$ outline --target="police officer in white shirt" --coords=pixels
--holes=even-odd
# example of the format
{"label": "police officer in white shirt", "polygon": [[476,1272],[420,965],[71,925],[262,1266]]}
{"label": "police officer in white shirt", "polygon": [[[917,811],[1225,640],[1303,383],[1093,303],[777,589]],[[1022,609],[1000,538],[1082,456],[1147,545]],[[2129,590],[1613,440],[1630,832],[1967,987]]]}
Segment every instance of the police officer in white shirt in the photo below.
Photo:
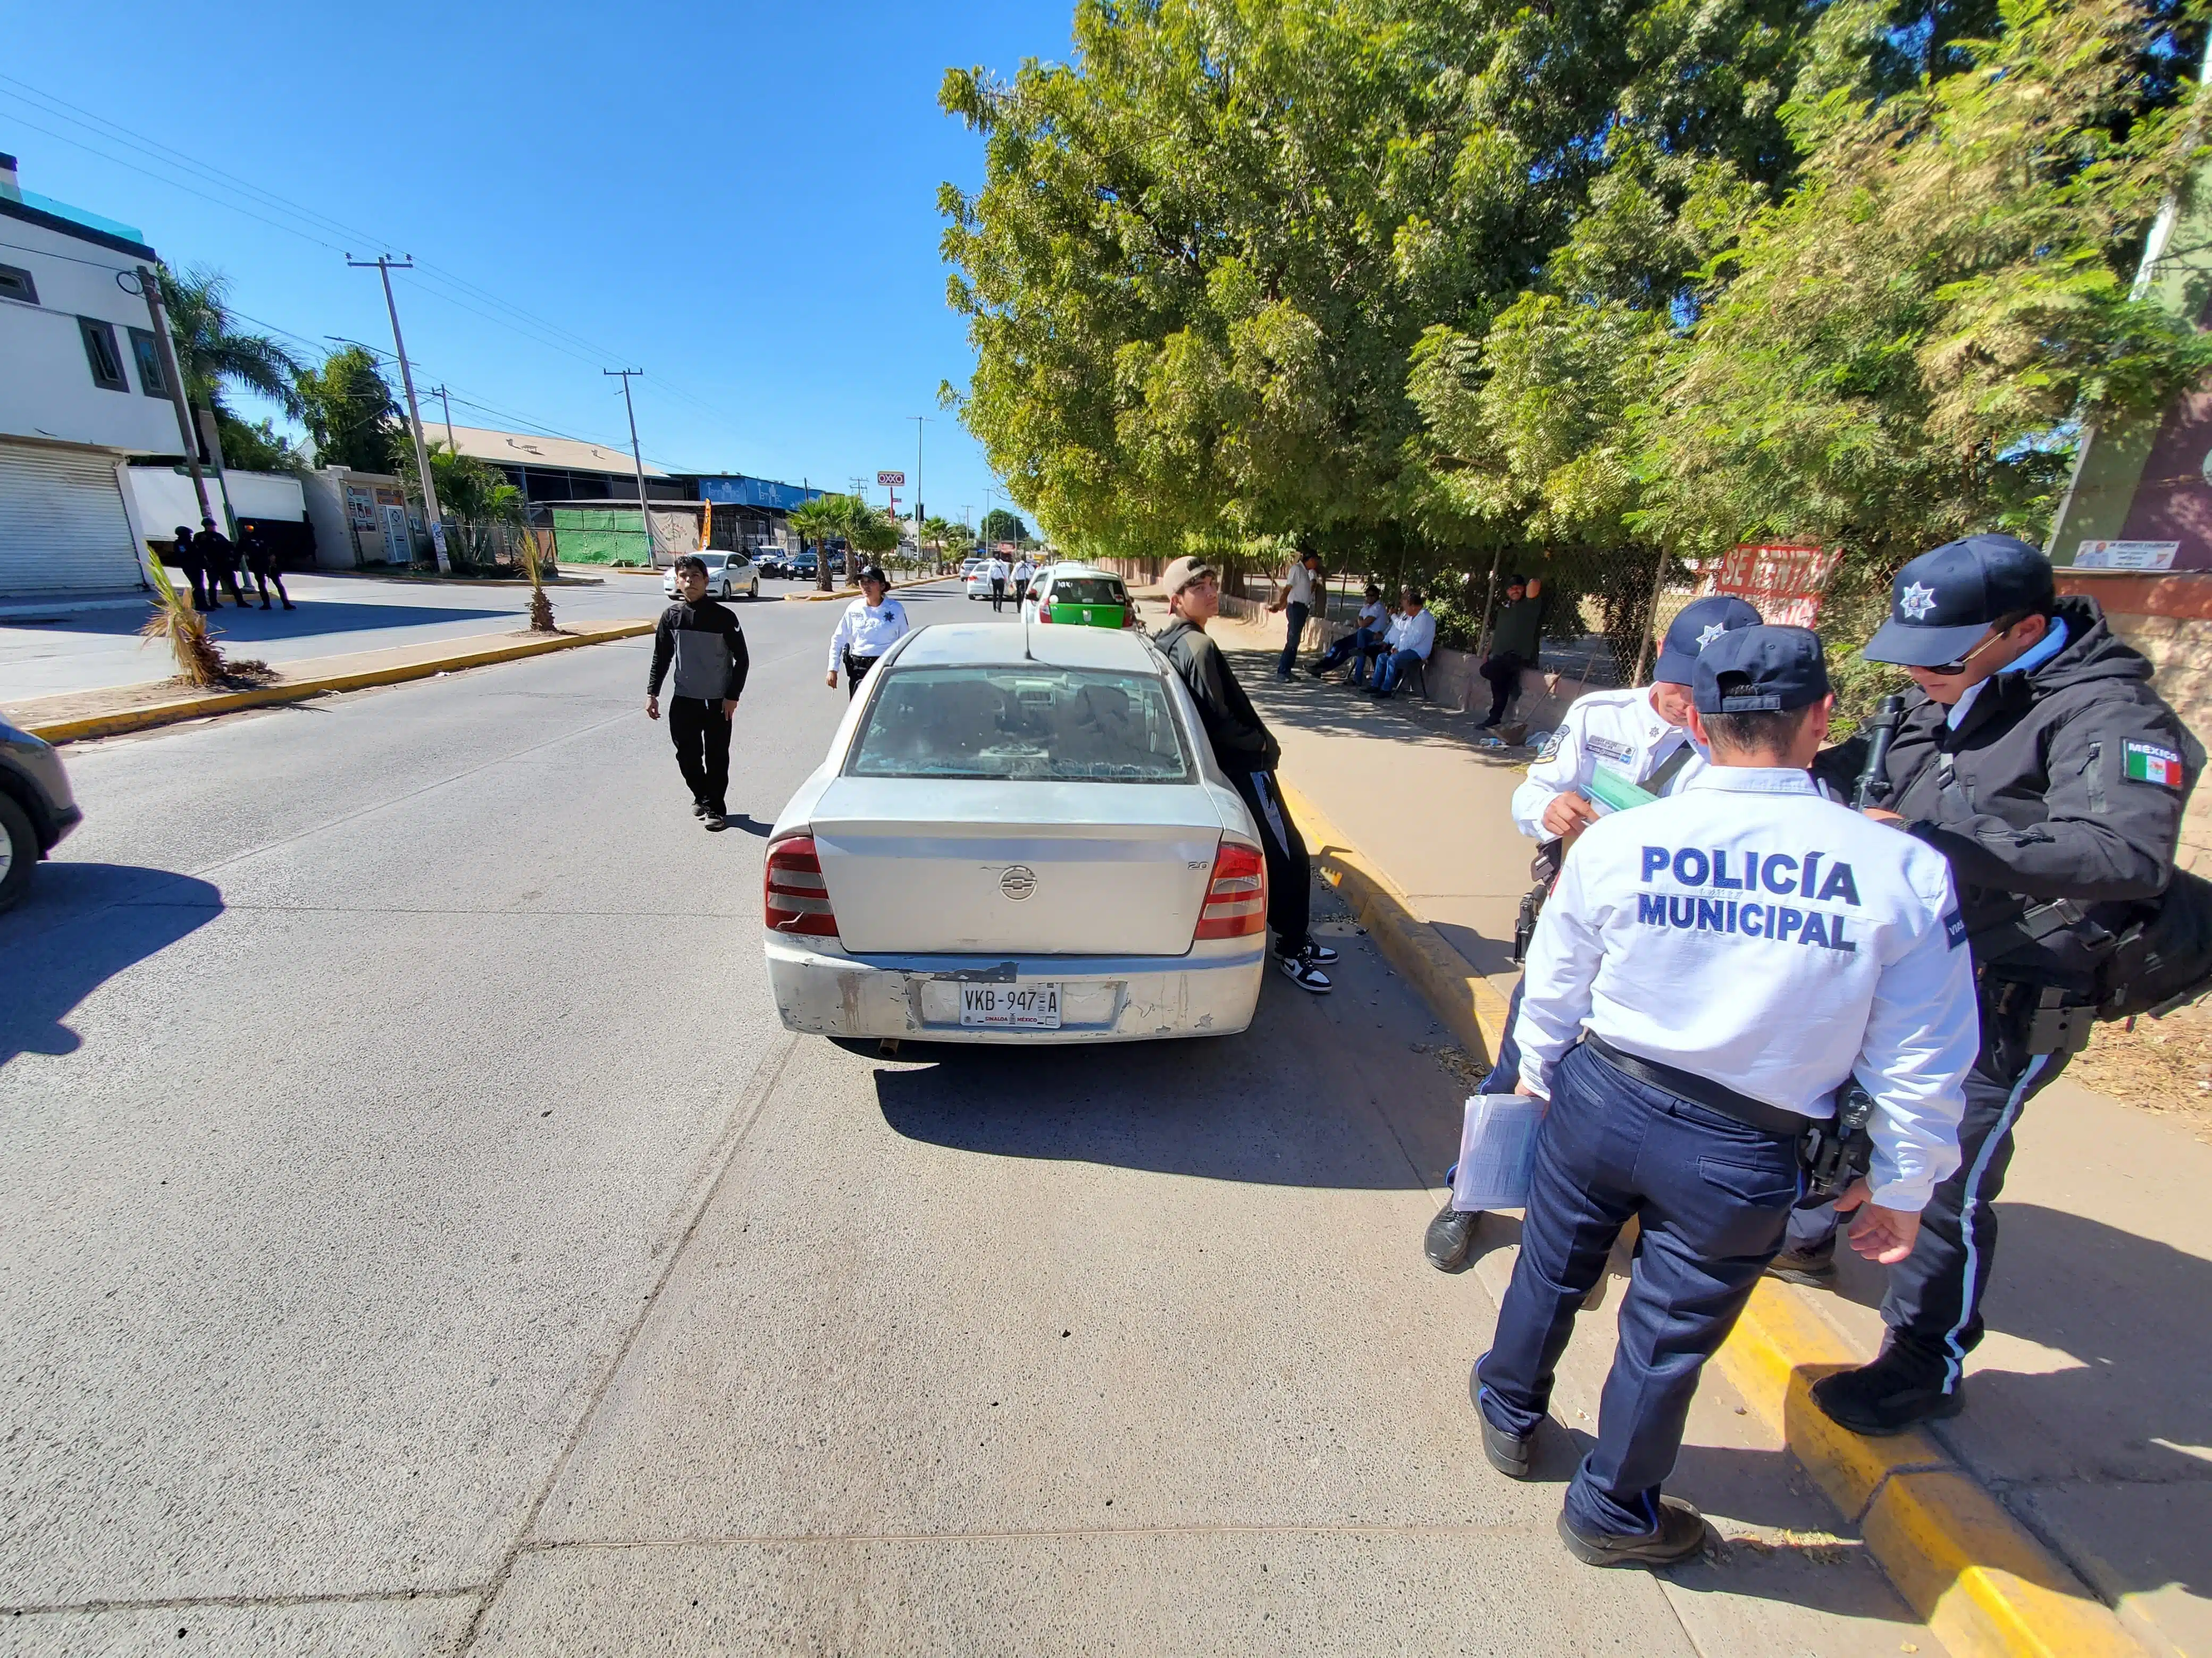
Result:
{"label": "police officer in white shirt", "polygon": [[841,616],[830,640],[826,683],[835,689],[841,664],[848,678],[848,698],[855,694],[866,674],[896,641],[912,629],[902,603],[888,596],[888,580],[880,567],[870,566],[860,574],[863,598],[852,601]]}
{"label": "police officer in white shirt", "polygon": [[986,568],[985,575],[990,585],[993,610],[996,612],[1001,610],[1006,598],[1010,572],[1009,567],[1005,559],[994,552]]}
{"label": "police officer in white shirt", "polygon": [[[1650,687],[1589,692],[1573,701],[1511,799],[1510,811],[1520,831],[1540,843],[1535,874],[1547,883],[1565,847],[1600,816],[1587,793],[1600,765],[1656,796],[1678,790],[1707,764],[1705,753],[1688,729],[1695,665],[1703,648],[1728,632],[1760,624],[1759,612],[1741,598],[1717,595],[1694,600],[1676,615],[1662,640]],[[1455,1272],[1466,1262],[1480,1212],[1458,1210],[1449,1196],[1424,1233],[1424,1256],[1440,1271]],[[1510,1092],[1519,1074],[1521,1060],[1512,1033],[1524,988],[1516,983],[1508,1012],[1508,1028],[1492,1070],[1477,1090],[1484,1094]]]}
{"label": "police officer in white shirt", "polygon": [[1948,864],[1934,849],[1825,799],[1806,771],[1826,734],[1832,700],[1819,638],[1806,629],[1761,626],[1724,634],[1696,662],[1692,728],[1712,761],[1676,795],[1592,824],[1572,847],[1530,948],[1518,1035],[1523,1091],[1547,1099],[1516,1272],[1474,1383],[1486,1454],[1503,1473],[1526,1479],[1559,1357],[1620,1228],[1632,1216],[1642,1224],[1637,1266],[1619,1312],[1620,1339],[1592,1448],[1568,1487],[1559,1528],[1571,1552],[1590,1564],[1668,1565],[1699,1551],[1704,1521],[1690,1503],[1662,1496],[1703,1364],[1725,1338],[1784,1235],[1786,1218],[1803,1187],[1799,1147],[1808,1122],[1833,1114],[1835,1093],[1855,1077],[1875,1099],[1870,1170],[1844,1194],[1855,1249],[1887,1265],[1911,1252],[1922,1206],[1958,1163],[1957,1129],[1978,1038],[1969,952]]}
{"label": "police officer in white shirt", "polygon": [[1011,574],[1011,593],[1018,606],[1027,598],[1031,583],[1036,572],[1036,567],[1026,554],[1022,554],[1013,563]]}

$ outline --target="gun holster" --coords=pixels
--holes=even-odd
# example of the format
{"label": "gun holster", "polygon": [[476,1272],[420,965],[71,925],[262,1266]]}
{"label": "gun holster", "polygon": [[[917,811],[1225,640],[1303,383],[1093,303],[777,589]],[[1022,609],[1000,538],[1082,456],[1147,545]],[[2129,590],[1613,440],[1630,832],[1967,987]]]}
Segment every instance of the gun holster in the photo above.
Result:
{"label": "gun holster", "polygon": [[1799,1144],[1800,1162],[1806,1176],[1806,1192],[1800,1206],[1832,1200],[1841,1195],[1869,1169],[1873,1149],[1870,1122],[1875,1103],[1870,1094],[1854,1078],[1837,1092],[1833,1118],[1809,1122]]}
{"label": "gun holster", "polygon": [[1511,962],[1517,966],[1523,962],[1540,914],[1563,865],[1565,846],[1562,837],[1553,837],[1540,843],[1530,866],[1530,874],[1537,884],[1521,901],[1516,920]]}
{"label": "gun holster", "polygon": [[2017,1043],[2017,1054],[2021,1060],[2041,1054],[2074,1054],[2087,1046],[2095,1023],[2096,1006],[2087,999],[2054,986],[1993,977],[1984,983],[1984,995],[2001,1039]]}

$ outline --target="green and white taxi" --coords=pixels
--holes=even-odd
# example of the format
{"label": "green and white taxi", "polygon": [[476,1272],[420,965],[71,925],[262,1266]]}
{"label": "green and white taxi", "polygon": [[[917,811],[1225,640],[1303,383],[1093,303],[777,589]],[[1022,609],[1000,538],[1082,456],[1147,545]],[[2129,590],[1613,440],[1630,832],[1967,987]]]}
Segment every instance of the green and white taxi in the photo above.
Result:
{"label": "green and white taxi", "polygon": [[1047,567],[1034,576],[1023,602],[1024,620],[1040,623],[1117,629],[1134,626],[1135,614],[1122,579],[1113,573],[1077,562],[1060,562]]}

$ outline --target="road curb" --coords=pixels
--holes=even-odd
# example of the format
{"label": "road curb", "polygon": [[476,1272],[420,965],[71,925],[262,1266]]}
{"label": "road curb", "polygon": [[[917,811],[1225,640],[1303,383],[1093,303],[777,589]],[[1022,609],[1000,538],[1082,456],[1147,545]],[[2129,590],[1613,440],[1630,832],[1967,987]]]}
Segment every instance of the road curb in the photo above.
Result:
{"label": "road curb", "polygon": [[211,693],[25,728],[33,735],[55,744],[120,734],[246,708],[305,700],[319,695],[351,690],[432,677],[439,673],[510,661],[613,640],[639,636],[653,632],[656,621],[620,623],[586,633],[523,641],[343,674],[325,675],[240,691]]}
{"label": "road curb", "polygon": [[[2145,1651],[2114,1614],[1929,1434],[1917,1430],[1887,1439],[1868,1439],[1833,1424],[1810,1399],[1809,1386],[1820,1376],[1867,1360],[1821,1313],[1808,1291],[1764,1278],[1717,1358],[1728,1379],[1770,1424],[1839,1511],[1859,1525],[1866,1546],[1909,1605],[1957,1658],[2144,1658]],[[1302,793],[1279,777],[1281,792],[1328,883],[1342,892],[1388,960],[1415,986],[1466,1047],[1486,1063],[1505,1029],[1507,1000],[1420,915],[1407,896]]]}
{"label": "road curb", "polygon": [[[787,593],[783,596],[784,602],[817,603],[840,600],[848,601],[862,596],[860,588],[834,590],[830,592]],[[940,575],[889,584],[886,591],[895,591],[939,582],[958,580],[955,575]]]}
{"label": "road curb", "polygon": [[1480,1063],[1490,1065],[1506,1028],[1509,1003],[1418,913],[1406,895],[1300,791],[1278,775],[1277,783],[1326,881],[1343,896],[1392,965],[1417,987],[1441,1019]]}

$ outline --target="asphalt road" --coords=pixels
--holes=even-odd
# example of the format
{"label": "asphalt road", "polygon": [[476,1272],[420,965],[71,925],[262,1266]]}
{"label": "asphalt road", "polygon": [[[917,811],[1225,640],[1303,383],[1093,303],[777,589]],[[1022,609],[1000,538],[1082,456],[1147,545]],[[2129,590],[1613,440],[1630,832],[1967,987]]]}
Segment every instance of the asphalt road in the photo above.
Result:
{"label": "asphalt road", "polygon": [[[830,605],[744,610],[756,668],[741,713],[727,834],[700,831],[659,730],[643,720],[641,640],[70,749],[87,822],[0,933],[0,1653],[1933,1653],[1862,1553],[1709,1380],[1679,1480],[1736,1541],[1667,1579],[1577,1566],[1551,1529],[1573,1446],[1559,1433],[1535,1484],[1514,1485],[1483,1463],[1465,1390],[1510,1257],[1509,1223],[1474,1272],[1440,1277],[1418,1254],[1466,1090],[1432,1055],[1443,1034],[1324,893],[1322,927],[1345,948],[1338,994],[1320,1001],[1271,976],[1255,1029],[1235,1038],[1075,1051],[912,1049],[891,1061],[781,1031],[758,954],[759,834],[822,751],[846,700],[821,682]],[[1609,1339],[1601,1315],[1571,1350],[1558,1401],[1564,1429],[1587,1430]],[[957,598],[908,597],[920,620],[981,618]]]}

